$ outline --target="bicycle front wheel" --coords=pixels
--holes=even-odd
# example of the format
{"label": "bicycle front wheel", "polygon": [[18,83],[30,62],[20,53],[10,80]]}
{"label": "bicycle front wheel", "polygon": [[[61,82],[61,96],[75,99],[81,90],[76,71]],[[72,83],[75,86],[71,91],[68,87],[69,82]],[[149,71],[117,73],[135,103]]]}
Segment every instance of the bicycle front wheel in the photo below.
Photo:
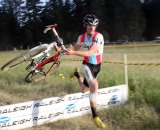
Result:
{"label": "bicycle front wheel", "polygon": [[25,78],[25,82],[30,83],[34,83],[39,81],[45,78],[45,77],[53,72],[54,72],[54,70],[58,68],[60,64],[60,61],[58,61],[55,63],[51,62],[46,64],[46,65],[42,67],[30,72]]}
{"label": "bicycle front wheel", "polygon": [[42,45],[32,48],[32,49],[21,54],[7,62],[6,64],[1,67],[2,72],[3,71],[7,71],[8,70],[16,67],[22,63],[29,61],[31,61],[33,57],[41,53],[47,49],[48,45],[49,44],[42,44]]}

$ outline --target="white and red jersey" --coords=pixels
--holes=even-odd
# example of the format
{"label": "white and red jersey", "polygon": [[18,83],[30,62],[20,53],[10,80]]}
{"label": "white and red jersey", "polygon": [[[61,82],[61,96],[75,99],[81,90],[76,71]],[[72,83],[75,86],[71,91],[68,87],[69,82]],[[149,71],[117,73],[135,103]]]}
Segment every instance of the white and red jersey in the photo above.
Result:
{"label": "white and red jersey", "polygon": [[97,65],[95,64],[100,64],[102,61],[102,57],[104,44],[104,40],[103,35],[97,32],[95,32],[93,36],[88,39],[87,35],[86,33],[79,36],[77,43],[78,44],[82,45],[84,49],[85,50],[89,50],[93,44],[96,44],[98,48],[98,50],[92,54],[92,55],[88,57],[84,57],[84,61],[88,63],[94,64]]}

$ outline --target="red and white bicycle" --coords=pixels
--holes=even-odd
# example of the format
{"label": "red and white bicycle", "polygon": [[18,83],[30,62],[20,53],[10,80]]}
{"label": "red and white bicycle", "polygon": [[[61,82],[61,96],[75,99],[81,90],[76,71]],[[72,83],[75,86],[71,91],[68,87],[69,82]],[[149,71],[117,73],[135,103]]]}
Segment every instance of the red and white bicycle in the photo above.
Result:
{"label": "red and white bicycle", "polygon": [[[4,65],[1,68],[2,71],[5,71],[13,68],[16,67],[22,63],[27,62],[31,63],[26,67],[26,69],[29,73],[28,74],[25,78],[25,81],[29,83],[34,82],[36,82],[42,79],[59,67],[60,63],[60,57],[66,53],[65,46],[64,47],[63,41],[59,36],[55,28],[58,25],[54,24],[56,25],[52,25],[46,26],[46,28],[43,33],[47,33],[47,31],[52,30],[57,40],[49,44],[43,44],[35,47],[21,54],[9,61]],[[53,48],[57,46],[57,44],[60,44],[60,48],[61,48],[56,54],[50,57],[50,52]]]}

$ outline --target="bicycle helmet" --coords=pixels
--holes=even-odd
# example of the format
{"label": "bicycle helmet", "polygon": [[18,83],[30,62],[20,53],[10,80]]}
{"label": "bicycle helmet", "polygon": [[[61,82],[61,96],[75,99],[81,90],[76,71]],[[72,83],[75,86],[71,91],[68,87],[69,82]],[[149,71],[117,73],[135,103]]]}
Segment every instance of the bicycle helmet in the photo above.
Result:
{"label": "bicycle helmet", "polygon": [[95,15],[91,14],[87,14],[83,19],[83,23],[87,25],[88,24],[96,26],[99,24],[99,20]]}

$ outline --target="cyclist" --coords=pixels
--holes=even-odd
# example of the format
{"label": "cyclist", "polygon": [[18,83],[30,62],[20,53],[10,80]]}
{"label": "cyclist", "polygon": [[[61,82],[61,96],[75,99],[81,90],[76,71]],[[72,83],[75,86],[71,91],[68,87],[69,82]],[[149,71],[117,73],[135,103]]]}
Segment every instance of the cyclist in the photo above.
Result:
{"label": "cyclist", "polygon": [[[83,93],[90,90],[89,101],[90,101],[90,105],[93,117],[92,120],[97,127],[101,128],[105,128],[105,124],[101,121],[98,115],[96,110],[97,100],[96,100],[98,88],[98,82],[96,78],[100,70],[101,66],[103,50],[104,42],[103,36],[101,33],[97,32],[96,33],[96,28],[99,23],[99,20],[95,15],[91,14],[87,14],[83,19],[84,27],[86,28],[86,32],[84,34],[80,35],[77,42],[74,46],[74,49],[67,49],[67,54],[70,55],[75,55],[84,57],[82,65],[82,70],[84,74],[84,80],[80,73],[78,68],[75,68],[74,72],[70,75],[70,78],[77,77],[77,78],[79,82],[80,88]],[[86,50],[84,51],[77,51],[81,48],[79,47],[82,47]]]}

